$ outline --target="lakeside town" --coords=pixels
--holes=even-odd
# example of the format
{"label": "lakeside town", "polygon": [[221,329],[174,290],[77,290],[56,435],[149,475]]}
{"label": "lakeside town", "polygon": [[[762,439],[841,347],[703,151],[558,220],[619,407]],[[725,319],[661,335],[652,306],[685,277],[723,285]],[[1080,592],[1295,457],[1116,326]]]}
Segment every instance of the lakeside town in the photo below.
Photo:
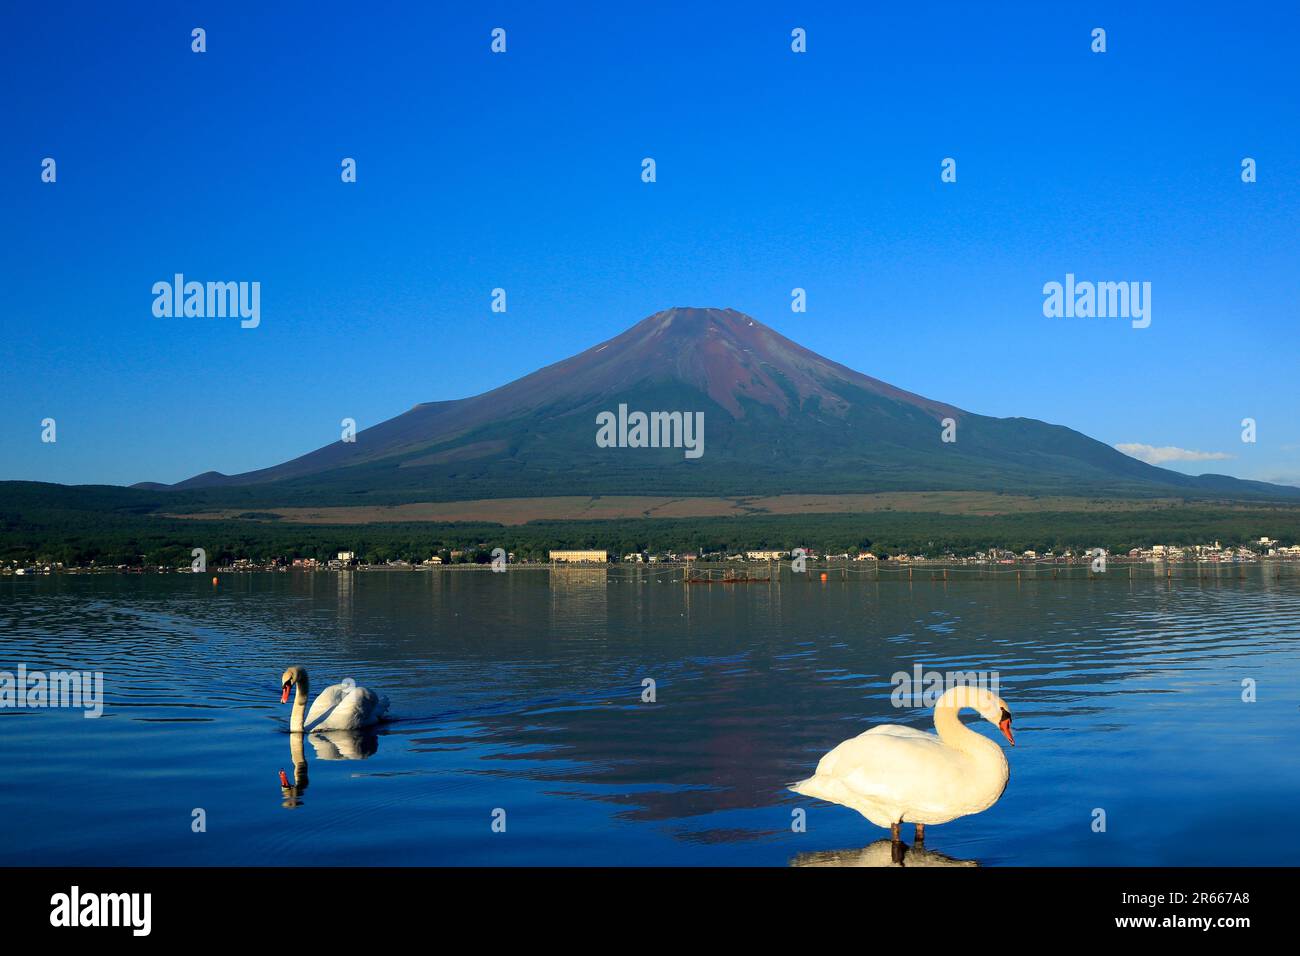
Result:
{"label": "lakeside town", "polygon": [[1079,550],[1015,552],[992,547],[966,556],[914,554],[878,555],[870,551],[823,553],[812,547],[796,547],[785,550],[670,552],[633,552],[620,555],[603,549],[549,550],[544,558],[520,557],[484,542],[473,548],[440,551],[419,562],[399,559],[368,563],[351,550],[339,550],[333,558],[324,560],[309,557],[281,558],[261,562],[243,557],[214,564],[149,565],[103,564],[66,565],[58,561],[32,563],[0,562],[0,576],[101,573],[207,573],[371,571],[395,570],[498,569],[509,566],[540,568],[570,566],[651,565],[686,569],[698,565],[723,566],[761,565],[771,567],[798,561],[805,567],[887,566],[895,569],[915,566],[935,568],[1008,566],[1030,568],[1081,565],[1095,566],[1099,559],[1116,564],[1237,564],[1267,561],[1300,561],[1300,544],[1287,545],[1263,535],[1241,546],[1224,546],[1218,541],[1187,546],[1155,545],[1112,555],[1101,547]]}

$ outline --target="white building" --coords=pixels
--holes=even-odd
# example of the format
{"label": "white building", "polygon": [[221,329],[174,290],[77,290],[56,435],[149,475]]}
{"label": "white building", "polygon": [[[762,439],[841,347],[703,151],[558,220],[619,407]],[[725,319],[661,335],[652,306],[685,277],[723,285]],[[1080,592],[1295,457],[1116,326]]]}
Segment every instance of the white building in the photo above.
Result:
{"label": "white building", "polygon": [[548,555],[551,562],[562,563],[604,563],[608,561],[607,551],[603,550],[551,550]]}

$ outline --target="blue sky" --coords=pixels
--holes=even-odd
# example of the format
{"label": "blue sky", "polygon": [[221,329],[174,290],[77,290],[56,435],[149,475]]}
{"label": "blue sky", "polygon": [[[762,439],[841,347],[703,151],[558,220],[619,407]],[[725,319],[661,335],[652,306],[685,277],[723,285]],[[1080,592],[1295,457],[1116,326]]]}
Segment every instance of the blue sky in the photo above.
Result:
{"label": "blue sky", "polygon": [[[899,386],[984,414],[1029,416],[1070,426],[1109,443],[1138,443],[1233,456],[1169,466],[1300,484],[1300,111],[1294,73],[1300,18],[1294,3],[1196,11],[1185,4],[1085,3],[872,5],[852,3],[655,4],[49,4],[7,8],[0,26],[3,349],[0,353],[0,477],[76,483],[174,481],[212,468],[230,474],[276,463],[337,439],[343,416],[365,428],[421,402],[478,394],[614,335],[652,312],[674,305],[737,307],[824,355]],[[233,320],[153,317],[151,286],[179,271],[191,279],[260,281],[262,325],[244,330]],[[1042,286],[1070,272],[1082,279],[1152,282],[1152,326],[1138,331],[1123,319],[1045,319]],[[790,312],[790,289],[807,289],[808,312]],[[508,313],[489,311],[492,288],[507,289]],[[341,158],[357,159],[358,182],[340,182]],[[492,28],[507,29],[507,53],[489,52]],[[792,28],[807,29],[808,53],[790,52]],[[942,158],[957,159],[958,182],[940,183]],[[1257,159],[1258,183],[1241,183],[1240,161]],[[1092,28],[1107,29],[1107,53],[1090,52]],[[207,29],[207,53],[190,52],[193,27]],[[1258,442],[1241,442],[1242,418],[1258,420]],[[58,443],[40,442],[44,417],[57,420]],[[41,183],[42,158],[57,160],[57,183]],[[656,159],[658,182],[640,182],[645,156]]]}

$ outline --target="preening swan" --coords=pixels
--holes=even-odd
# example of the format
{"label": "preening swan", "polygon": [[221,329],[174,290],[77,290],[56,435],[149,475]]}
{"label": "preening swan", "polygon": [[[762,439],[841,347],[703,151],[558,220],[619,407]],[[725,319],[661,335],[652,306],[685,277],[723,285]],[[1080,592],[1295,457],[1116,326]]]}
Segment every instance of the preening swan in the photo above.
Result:
{"label": "preening swan", "polygon": [[295,665],[286,669],[282,677],[282,704],[288,701],[291,687],[295,692],[290,725],[291,733],[338,730],[353,730],[377,724],[388,710],[389,702],[387,698],[350,682],[333,685],[324,689],[307,712],[306,703],[309,687],[307,671],[303,667]]}
{"label": "preening swan", "polygon": [[957,713],[968,706],[999,728],[1012,746],[1011,716],[1003,700],[986,690],[959,685],[946,691],[934,706],[935,735],[899,725],[879,725],[835,747],[820,760],[813,776],[790,787],[794,792],[852,808],[878,826],[890,828],[892,841],[898,843],[900,822],[915,822],[917,843],[924,841],[924,825],[943,823],[988,809],[1000,798],[1009,778],[1009,765],[1000,745],[962,725]]}

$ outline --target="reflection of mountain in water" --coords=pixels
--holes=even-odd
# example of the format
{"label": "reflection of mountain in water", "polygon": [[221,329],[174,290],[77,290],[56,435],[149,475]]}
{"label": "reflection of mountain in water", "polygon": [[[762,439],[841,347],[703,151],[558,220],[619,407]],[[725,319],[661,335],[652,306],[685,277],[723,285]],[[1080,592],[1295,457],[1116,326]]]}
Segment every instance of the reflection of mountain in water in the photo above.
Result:
{"label": "reflection of mountain in water", "polygon": [[980,864],[974,860],[958,860],[920,845],[892,844],[889,839],[882,839],[860,849],[852,849],[808,852],[799,854],[790,861],[791,867],[974,867]]}

